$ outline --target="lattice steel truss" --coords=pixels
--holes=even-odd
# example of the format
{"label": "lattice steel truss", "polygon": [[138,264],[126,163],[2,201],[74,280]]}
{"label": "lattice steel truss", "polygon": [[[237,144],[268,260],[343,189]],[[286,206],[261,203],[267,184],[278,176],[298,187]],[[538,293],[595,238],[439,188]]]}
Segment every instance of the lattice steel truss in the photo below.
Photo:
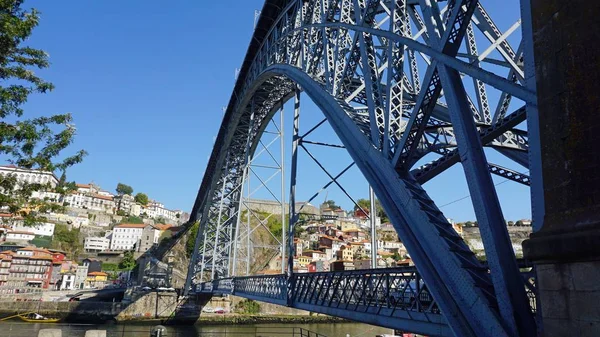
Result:
{"label": "lattice steel truss", "polygon": [[[519,21],[502,33],[477,0],[266,0],[230,101],[193,210],[193,219],[201,222],[186,290],[207,274],[209,279],[229,277],[235,226],[240,207],[240,192],[248,159],[254,154],[264,129],[282,103],[293,97],[298,86],[316,103],[377,195],[453,332],[461,336],[527,336],[535,334],[535,326],[491,176],[495,174],[528,185],[530,177],[486,161],[484,146],[492,149],[529,169],[527,131],[517,128],[535,108],[535,92],[524,64],[532,46],[523,42],[515,49],[506,39],[521,25]],[[462,163],[484,244],[490,270],[483,267],[420,185],[458,163]],[[428,154],[440,155],[437,160],[419,167],[414,166]],[[493,105],[488,90],[496,91],[499,101]],[[520,107],[510,112],[511,104]]]}

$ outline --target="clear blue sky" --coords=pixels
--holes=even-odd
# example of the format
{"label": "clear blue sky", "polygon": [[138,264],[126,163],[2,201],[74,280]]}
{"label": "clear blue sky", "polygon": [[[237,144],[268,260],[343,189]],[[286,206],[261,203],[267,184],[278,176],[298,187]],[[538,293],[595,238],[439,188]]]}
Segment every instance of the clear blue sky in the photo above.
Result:
{"label": "clear blue sky", "polygon": [[[90,1],[68,0],[59,1],[27,0],[24,7],[34,7],[42,11],[41,22],[29,42],[32,46],[46,50],[50,55],[52,66],[40,74],[57,86],[50,95],[32,96],[25,109],[30,115],[72,112],[79,132],[72,150],[83,148],[90,153],[83,163],[69,170],[68,179],[83,183],[92,181],[113,192],[117,183],[122,182],[163,202],[168,207],[189,211],[195,198],[222,116],[222,107],[227,104],[233,87],[235,69],[241,65],[252,31],[255,9],[262,8],[263,0],[248,0],[231,2],[213,1]],[[447,175],[431,182],[427,186],[439,206],[469,195],[458,165]],[[507,219],[530,217],[528,189],[511,182],[497,186]],[[307,163],[299,177],[299,199],[307,199],[328,180],[304,155],[300,163]],[[474,218],[470,201],[466,199],[442,208],[447,216],[462,221]],[[366,183],[355,169],[343,180],[354,198],[367,197]],[[350,158],[340,150],[317,150],[316,154],[328,161],[334,175]],[[304,104],[305,125],[318,120],[318,113],[312,104]],[[336,188],[332,188],[328,196],[346,208],[353,206]],[[518,13],[501,14],[499,24],[503,30],[511,25]],[[499,5],[485,0],[485,6],[496,6],[489,11],[500,10]],[[503,160],[496,160],[500,164],[525,170]],[[329,140],[327,128],[314,136],[324,136]],[[325,199],[322,194],[316,199],[320,202]],[[264,191],[256,196],[264,197]]]}

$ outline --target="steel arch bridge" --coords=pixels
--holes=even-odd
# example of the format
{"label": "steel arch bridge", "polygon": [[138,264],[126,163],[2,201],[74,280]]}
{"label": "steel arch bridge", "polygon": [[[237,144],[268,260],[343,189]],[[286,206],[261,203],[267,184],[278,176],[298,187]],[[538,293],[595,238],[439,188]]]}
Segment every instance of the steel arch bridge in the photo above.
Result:
{"label": "steel arch bridge", "polygon": [[[478,0],[267,0],[262,10],[230,100],[192,212],[192,220],[200,224],[185,291],[232,294],[371,323],[433,335],[484,336],[535,336],[536,326],[527,291],[531,284],[519,271],[491,175],[498,175],[538,190],[537,183],[524,174],[488,162],[483,148],[490,148],[535,173],[537,163],[528,159],[530,130],[522,129],[528,113],[536,110],[536,96],[527,59],[531,49],[529,23],[520,20],[503,33]],[[250,236],[240,225],[244,180],[269,121],[288,99],[296,100],[292,154],[289,230],[284,231],[282,254],[292,251],[294,223],[298,220],[295,202],[296,150],[302,140],[298,133],[299,97],[301,90],[317,105],[376,194],[417,267],[294,275],[290,263],[286,274],[271,276],[248,276],[250,260],[246,255],[246,274],[234,271],[243,259],[239,243]],[[460,162],[464,171],[486,252],[487,266],[480,263],[421,185]],[[522,31],[522,41],[516,48],[508,42],[515,31]],[[428,154],[438,154],[438,159],[416,168],[418,161]],[[524,18],[529,11],[525,1],[521,8]]]}

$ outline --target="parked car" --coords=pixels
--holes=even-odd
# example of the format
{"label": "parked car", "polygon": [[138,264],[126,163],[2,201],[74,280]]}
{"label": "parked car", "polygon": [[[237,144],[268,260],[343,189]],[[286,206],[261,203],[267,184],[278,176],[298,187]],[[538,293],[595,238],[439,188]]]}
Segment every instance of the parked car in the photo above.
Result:
{"label": "parked car", "polygon": [[216,308],[214,311],[214,313],[220,314],[224,314],[226,313],[224,309],[219,307],[220,308]]}
{"label": "parked car", "polygon": [[150,287],[146,286],[145,286],[140,289],[143,291],[148,291],[152,290]]}
{"label": "parked car", "polygon": [[214,308],[210,307],[206,306],[208,307],[204,307],[202,310],[202,312],[209,313],[214,313]]}

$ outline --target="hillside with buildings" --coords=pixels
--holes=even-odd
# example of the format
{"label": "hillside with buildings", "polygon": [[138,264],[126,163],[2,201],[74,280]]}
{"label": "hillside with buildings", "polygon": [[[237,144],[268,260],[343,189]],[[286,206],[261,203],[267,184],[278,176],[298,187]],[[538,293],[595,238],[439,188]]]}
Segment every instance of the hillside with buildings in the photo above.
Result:
{"label": "hillside with buildings", "polygon": [[[35,288],[48,289],[72,289],[98,286],[98,282],[86,282],[88,275],[91,281],[101,279],[105,283],[127,282],[128,277],[138,257],[159,244],[162,239],[169,238],[182,229],[182,225],[190,216],[183,211],[167,209],[162,203],[152,199],[142,204],[129,194],[114,194],[93,183],[75,185],[66,193],[58,193],[59,180],[53,173],[19,168],[13,165],[0,166],[0,179],[16,178],[17,184],[41,184],[46,188],[32,192],[30,197],[32,205],[37,200],[57,205],[61,211],[49,211],[37,216],[38,221],[34,224],[28,223],[22,216],[11,214],[7,208],[0,211],[0,292],[29,291]],[[83,270],[92,260],[94,267]]]}
{"label": "hillside with buildings", "polygon": [[[196,240],[186,231],[189,226],[183,226],[189,216],[183,211],[166,209],[159,201],[148,200],[144,203],[129,193],[112,194],[95,184],[77,184],[67,193],[59,193],[54,190],[59,181],[53,173],[21,169],[13,166],[1,166],[0,177],[16,177],[18,181],[43,183],[48,189],[32,193],[31,198],[63,206],[64,212],[46,212],[41,221],[32,226],[19,217],[6,212],[0,214],[0,292],[31,291],[37,289],[72,289],[100,287],[110,284],[126,284],[147,282],[164,285],[167,268],[176,274],[176,284],[181,285],[185,277],[190,252],[185,243]],[[371,232],[368,205],[347,212],[330,200],[317,207],[307,203],[298,202],[295,207],[302,214],[295,228],[293,256],[293,268],[296,273],[380,268],[413,265],[411,258],[390,222],[381,223],[380,215],[386,216],[381,208],[375,217],[375,232]],[[281,211],[283,205],[265,200],[250,200],[241,214],[241,224],[249,222],[251,237],[238,249],[249,254],[245,260],[243,254],[239,255],[238,267],[253,274],[277,274],[282,272],[281,242],[283,229]],[[485,259],[477,222],[453,223],[455,229],[480,258]],[[532,232],[529,219],[507,223],[516,254],[521,255],[521,242]],[[161,244],[169,247],[166,253],[156,254]],[[166,263],[168,259],[176,259],[176,265]],[[158,281],[153,275],[164,275]],[[285,224],[289,215],[284,214]],[[133,271],[137,278],[131,278]]]}

